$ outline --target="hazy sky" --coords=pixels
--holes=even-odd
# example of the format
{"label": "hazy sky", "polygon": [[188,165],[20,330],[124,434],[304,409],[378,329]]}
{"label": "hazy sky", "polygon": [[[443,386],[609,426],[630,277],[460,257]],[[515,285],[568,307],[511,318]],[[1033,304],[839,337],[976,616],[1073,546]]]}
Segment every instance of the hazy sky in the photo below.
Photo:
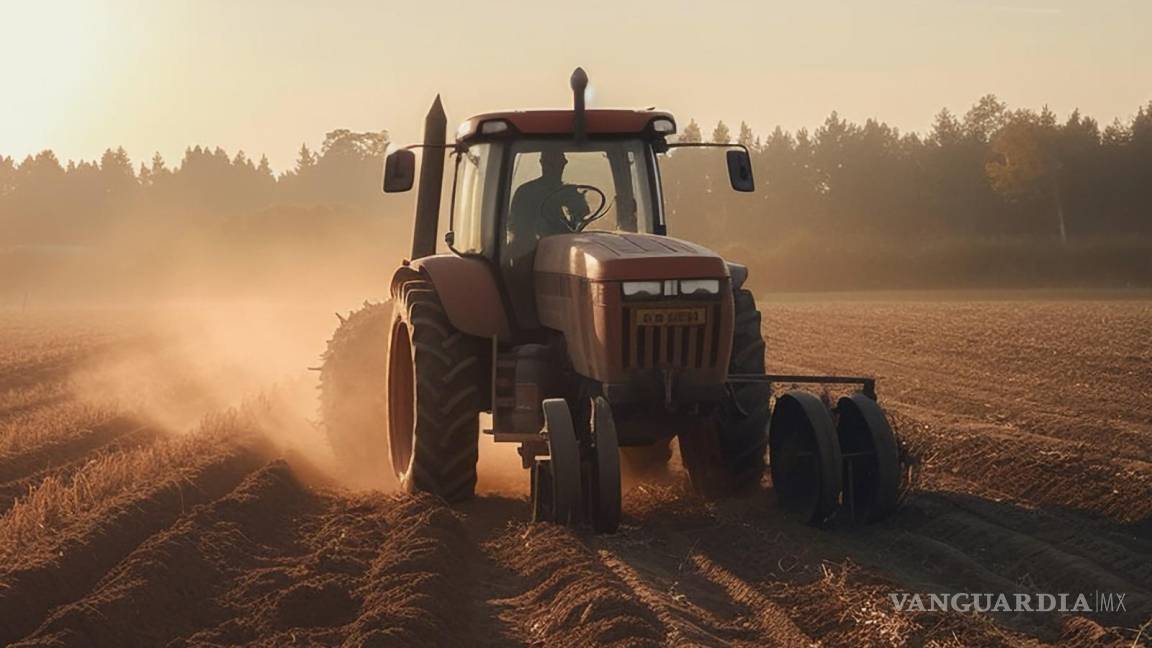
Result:
{"label": "hazy sky", "polygon": [[199,143],[268,156],[277,171],[290,167],[301,142],[318,145],[325,131],[341,127],[357,130],[388,129],[398,141],[417,139],[424,113],[436,92],[442,92],[452,125],[474,112],[507,107],[569,106],[568,75],[579,64],[590,73],[594,106],[656,106],[673,111],[683,124],[692,116],[708,129],[720,118],[735,126],[742,118],[761,134],[778,124],[790,129],[817,126],[834,109],[856,121],[873,115],[906,130],[924,130],[941,106],[962,114],[982,93],[994,92],[1013,106],[1049,106],[1062,117],[1075,106],[1104,122],[1127,117],[1152,98],[1152,1],[970,0],[843,2],[700,1],[448,2],[441,0],[306,2],[299,0],[0,0],[0,153],[19,157],[49,147],[63,158],[94,158],[107,146],[124,145],[136,162],[158,151],[175,164],[186,145]]}

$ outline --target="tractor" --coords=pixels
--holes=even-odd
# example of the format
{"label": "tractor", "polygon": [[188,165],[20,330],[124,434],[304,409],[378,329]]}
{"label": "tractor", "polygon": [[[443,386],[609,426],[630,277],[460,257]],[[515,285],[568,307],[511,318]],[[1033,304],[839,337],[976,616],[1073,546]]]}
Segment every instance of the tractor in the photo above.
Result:
{"label": "tractor", "polygon": [[[673,115],[656,110],[586,109],[587,76],[579,67],[571,76],[572,109],[495,112],[470,117],[447,142],[446,118],[438,95],[427,116],[423,143],[392,151],[384,160],[384,192],[408,192],[416,182],[416,149],[422,149],[411,258],[403,261],[390,280],[390,298],[343,317],[324,355],[321,377],[322,416],[335,453],[351,470],[391,473],[404,490],[430,492],[452,503],[474,496],[480,433],[514,445],[530,474],[532,519],[613,532],[621,522],[621,463],[638,470],[659,470],[670,460],[675,439],[694,490],[711,499],[757,490],[767,466],[782,511],[814,526],[844,517],[858,523],[881,520],[896,508],[901,479],[898,443],[876,399],[874,379],[858,377],[767,375],[760,313],[746,283],[749,271],[702,246],[669,236],[661,187],[661,158],[682,147],[722,148],[728,182],[734,191],[755,191],[749,151],[742,145],[669,141],[678,130]],[[789,390],[773,398],[772,384],[841,383],[860,387],[834,404],[807,391]],[[454,172],[443,240],[448,252],[436,253],[447,153]]]}

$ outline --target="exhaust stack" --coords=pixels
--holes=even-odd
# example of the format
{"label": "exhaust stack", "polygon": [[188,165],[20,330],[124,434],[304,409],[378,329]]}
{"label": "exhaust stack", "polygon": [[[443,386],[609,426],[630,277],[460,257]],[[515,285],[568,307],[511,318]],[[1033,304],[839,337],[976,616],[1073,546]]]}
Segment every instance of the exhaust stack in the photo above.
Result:
{"label": "exhaust stack", "polygon": [[577,67],[571,77],[570,84],[573,91],[574,117],[573,126],[574,136],[577,142],[584,142],[586,138],[585,93],[588,82],[588,78],[583,68]]}
{"label": "exhaust stack", "polygon": [[435,254],[437,233],[443,181],[447,120],[439,95],[437,95],[426,117],[421,166],[414,227],[411,258],[415,259]]}

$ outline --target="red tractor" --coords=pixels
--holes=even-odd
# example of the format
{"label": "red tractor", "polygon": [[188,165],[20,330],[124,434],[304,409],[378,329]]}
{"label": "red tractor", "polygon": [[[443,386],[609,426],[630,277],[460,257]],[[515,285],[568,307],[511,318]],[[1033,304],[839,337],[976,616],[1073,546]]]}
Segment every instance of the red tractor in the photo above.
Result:
{"label": "red tractor", "polygon": [[[486,113],[464,121],[451,144],[445,141],[446,120],[438,97],[427,117],[424,144],[394,151],[386,158],[384,191],[408,191],[416,181],[414,148],[423,148],[411,260],[404,260],[391,279],[389,303],[371,304],[342,321],[327,350],[321,376],[324,419],[335,453],[353,469],[393,472],[404,489],[426,491],[455,502],[474,495],[479,433],[518,445],[524,467],[530,469],[534,519],[615,531],[621,516],[621,458],[641,469],[666,464],[675,437],[694,488],[709,498],[758,488],[768,459],[774,489],[784,510],[817,525],[838,514],[859,521],[880,520],[895,509],[901,477],[896,439],[876,400],[873,380],[859,377],[767,375],[760,313],[745,283],[749,271],[701,246],[668,236],[660,179],[660,157],[676,147],[722,147],[732,190],[754,191],[749,153],[742,145],[668,142],[677,129],[672,115],[657,111],[585,109],[586,74],[578,68],[572,77],[573,109]],[[772,399],[771,382],[859,384],[863,390],[843,398],[831,410],[814,394],[791,390]],[[446,151],[452,154],[454,171],[445,254],[435,254]],[[492,424],[481,432],[478,421],[488,412]]]}

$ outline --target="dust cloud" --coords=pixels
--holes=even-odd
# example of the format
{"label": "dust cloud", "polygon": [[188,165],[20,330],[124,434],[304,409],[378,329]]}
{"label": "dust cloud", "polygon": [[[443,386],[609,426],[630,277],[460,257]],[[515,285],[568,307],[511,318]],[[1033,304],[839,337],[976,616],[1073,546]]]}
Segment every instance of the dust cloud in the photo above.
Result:
{"label": "dust cloud", "polygon": [[[83,399],[112,405],[167,433],[179,434],[194,430],[204,417],[233,408],[248,417],[279,452],[300,466],[347,487],[395,490],[396,482],[383,468],[375,478],[351,477],[337,465],[323,427],[320,414],[318,370],[325,343],[339,323],[332,309],[320,305],[246,301],[201,301],[161,305],[133,311],[134,326],[140,333],[132,342],[74,373],[72,387]],[[518,495],[528,492],[528,477],[512,444],[495,444],[489,435],[481,435],[478,492]]]}
{"label": "dust cloud", "polygon": [[282,455],[311,465],[324,474],[340,476],[320,420],[317,370],[326,344],[339,322],[334,313],[347,313],[367,300],[384,300],[390,275],[403,255],[402,231],[393,218],[361,209],[293,206],[288,204],[245,216],[223,215],[135,217],[93,233],[91,245],[69,249],[66,259],[55,248],[48,259],[23,259],[17,273],[0,282],[0,291],[27,309],[68,309],[76,319],[115,321],[124,341],[74,372],[71,383],[81,399],[110,404],[162,431],[178,435],[195,429],[204,417],[233,408],[255,424]]}
{"label": "dust cloud", "polygon": [[337,474],[319,421],[316,372],[308,369],[318,365],[324,343],[337,322],[331,311],[266,303],[202,302],[160,306],[140,311],[134,316],[142,334],[132,343],[73,374],[72,386],[84,399],[113,404],[164,431],[175,434],[190,431],[207,415],[233,408],[252,419],[276,447],[286,454],[298,455],[330,474]]}

